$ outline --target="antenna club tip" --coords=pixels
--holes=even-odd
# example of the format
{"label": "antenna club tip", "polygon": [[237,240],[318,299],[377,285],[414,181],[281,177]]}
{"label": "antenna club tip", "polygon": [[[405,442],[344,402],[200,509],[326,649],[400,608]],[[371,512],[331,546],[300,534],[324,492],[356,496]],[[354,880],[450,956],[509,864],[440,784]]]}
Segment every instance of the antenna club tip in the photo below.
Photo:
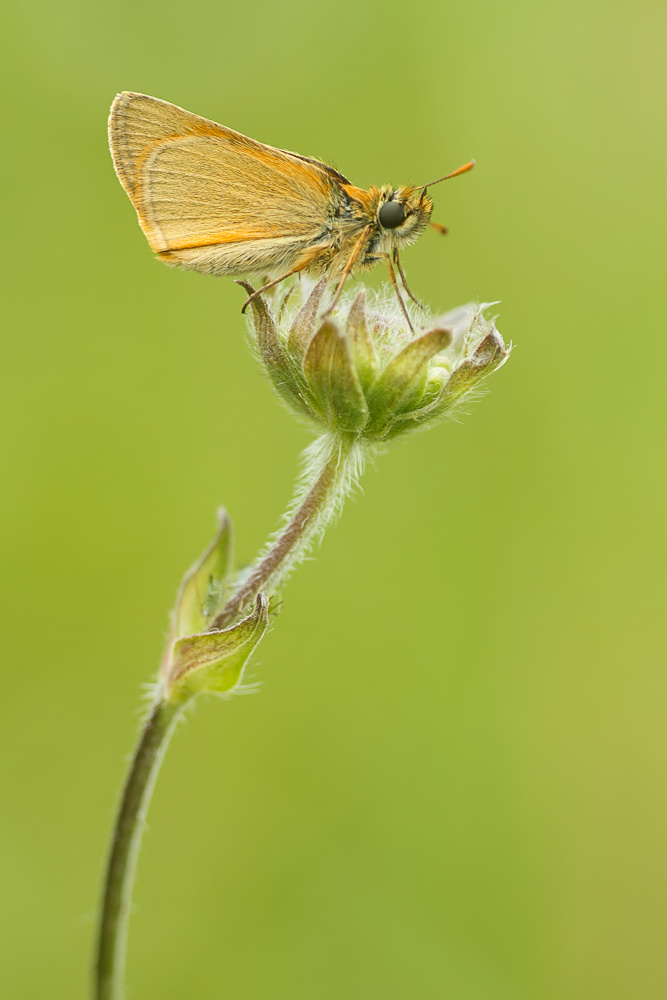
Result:
{"label": "antenna club tip", "polygon": [[459,176],[471,170],[476,165],[476,161],[473,159],[459,167],[457,169],[438,179],[425,185],[418,185],[424,189],[424,193],[426,192],[427,188],[451,178]]}

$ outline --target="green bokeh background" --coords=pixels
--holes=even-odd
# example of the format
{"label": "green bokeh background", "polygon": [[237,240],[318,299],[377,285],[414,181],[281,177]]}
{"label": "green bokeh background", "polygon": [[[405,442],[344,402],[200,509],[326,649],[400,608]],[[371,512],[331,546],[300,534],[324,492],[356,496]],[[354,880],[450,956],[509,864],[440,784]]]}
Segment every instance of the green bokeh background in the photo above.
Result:
{"label": "green bokeh background", "polygon": [[26,2],[9,12],[2,69],[5,95],[3,356],[3,549],[2,822],[0,836],[2,994],[13,1000],[84,1000],[101,866],[118,788],[137,727],[142,684],[153,677],[179,576],[211,537],[216,506],[224,502],[235,520],[239,558],[248,562],[278,521],[308,434],[276,401],[247,349],[235,284],[168,269],[153,260],[111,166],[104,133],[109,103],[121,88],[155,94],[263,140],[332,161],[358,184],[429,180],[475,155],[478,170],[433,192],[447,239],[428,232],[403,258],[414,289],[438,310],[477,298],[502,300],[500,328],[517,350],[468,417],[398,443],[376,463],[314,560],[301,567],[284,594],[283,612],[252,670],[260,695],[205,703],[175,736],[158,784],[140,864],[127,973],[135,1000],[340,1000],[450,998],[454,1000],[657,1000],[665,998],[665,471],[664,196],[667,159],[663,5],[656,2],[378,2],[221,4]]}

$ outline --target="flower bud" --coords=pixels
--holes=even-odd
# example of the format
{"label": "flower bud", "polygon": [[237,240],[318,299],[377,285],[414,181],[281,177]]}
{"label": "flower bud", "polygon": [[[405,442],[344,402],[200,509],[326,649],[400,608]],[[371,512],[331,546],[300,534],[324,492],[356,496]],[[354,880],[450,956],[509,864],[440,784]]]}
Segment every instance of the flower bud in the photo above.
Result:
{"label": "flower bud", "polygon": [[[299,285],[291,289],[278,308],[276,296],[252,298],[254,333],[261,360],[276,390],[291,408],[328,430],[363,441],[381,442],[437,419],[459,406],[462,400],[507,359],[509,351],[494,324],[484,316],[485,305],[469,304],[440,317],[421,314],[423,329],[414,334],[396,303],[392,288],[387,288],[369,308],[363,289],[352,301],[343,299],[331,316],[321,316],[321,306],[328,279],[324,278],[304,293]],[[252,285],[241,283],[252,294]],[[289,300],[300,297],[296,307]]]}

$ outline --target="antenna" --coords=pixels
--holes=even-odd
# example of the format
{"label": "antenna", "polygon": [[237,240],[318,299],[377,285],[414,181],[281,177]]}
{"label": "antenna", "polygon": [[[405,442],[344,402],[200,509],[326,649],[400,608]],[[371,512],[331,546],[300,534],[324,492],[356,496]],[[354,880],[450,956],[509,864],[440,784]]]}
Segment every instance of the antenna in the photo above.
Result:
{"label": "antenna", "polygon": [[[423,185],[424,191],[429,187],[440,182],[454,177],[469,171],[474,167],[476,162],[475,160],[471,160],[450,173],[436,180],[425,185]],[[420,184],[415,186],[421,186]]]}

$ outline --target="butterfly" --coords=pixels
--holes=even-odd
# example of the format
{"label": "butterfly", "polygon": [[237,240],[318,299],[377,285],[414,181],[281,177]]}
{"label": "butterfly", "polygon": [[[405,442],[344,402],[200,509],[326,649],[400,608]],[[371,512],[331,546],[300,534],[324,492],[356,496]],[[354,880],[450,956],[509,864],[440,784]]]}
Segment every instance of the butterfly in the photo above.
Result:
{"label": "butterfly", "polygon": [[384,261],[408,324],[413,328],[399,288],[396,271],[409,298],[417,302],[408,287],[398,251],[415,242],[429,224],[443,233],[445,228],[429,221],[434,207],[427,188],[472,169],[474,160],[429,184],[359,188],[333,167],[313,158],[269,146],[162,100],[135,92],[123,92],[114,99],[109,118],[109,142],[116,174],[134,206],[151,249],[166,263],[209,274],[237,276],[256,274],[272,278],[248,298],[243,308],[256,296],[291,276],[302,272],[325,275],[337,284],[328,312],[335,307],[348,277]]}

